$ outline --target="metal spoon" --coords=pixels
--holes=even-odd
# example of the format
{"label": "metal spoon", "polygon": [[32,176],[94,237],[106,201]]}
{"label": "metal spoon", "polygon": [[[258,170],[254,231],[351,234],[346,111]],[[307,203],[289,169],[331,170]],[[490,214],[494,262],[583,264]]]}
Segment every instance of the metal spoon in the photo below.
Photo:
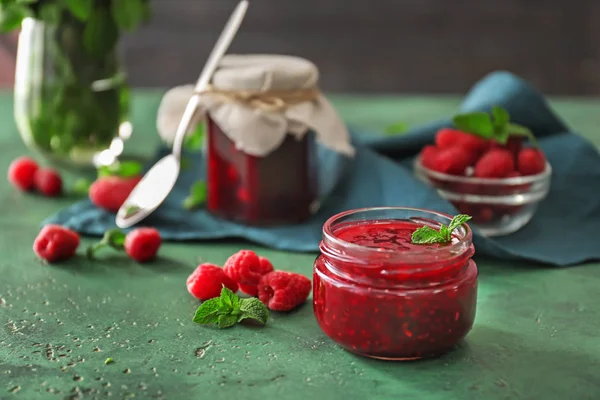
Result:
{"label": "metal spoon", "polygon": [[205,66],[196,84],[194,92],[187,105],[177,130],[173,144],[172,153],[159,160],[145,175],[131,193],[119,210],[116,216],[116,225],[121,228],[127,228],[137,223],[145,218],[158,208],[171,192],[176,182],[180,172],[181,151],[186,133],[199,104],[200,93],[205,90],[221,60],[237,32],[245,15],[249,4],[249,0],[242,0],[235,9],[211,53]]}

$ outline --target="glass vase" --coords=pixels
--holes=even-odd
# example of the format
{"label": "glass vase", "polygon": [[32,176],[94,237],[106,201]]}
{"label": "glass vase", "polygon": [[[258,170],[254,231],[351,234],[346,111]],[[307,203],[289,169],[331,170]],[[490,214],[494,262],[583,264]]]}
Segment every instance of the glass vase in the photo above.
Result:
{"label": "glass vase", "polygon": [[128,121],[129,101],[129,91],[118,52],[118,30],[113,30],[113,37],[91,36],[86,30],[85,24],[64,12],[53,23],[27,18],[23,21],[19,41],[15,76],[14,109],[16,122],[22,138],[29,147],[37,151],[54,164],[65,167],[92,167],[99,154],[104,156],[104,163],[109,163],[123,151],[123,141],[131,135],[131,125]]}

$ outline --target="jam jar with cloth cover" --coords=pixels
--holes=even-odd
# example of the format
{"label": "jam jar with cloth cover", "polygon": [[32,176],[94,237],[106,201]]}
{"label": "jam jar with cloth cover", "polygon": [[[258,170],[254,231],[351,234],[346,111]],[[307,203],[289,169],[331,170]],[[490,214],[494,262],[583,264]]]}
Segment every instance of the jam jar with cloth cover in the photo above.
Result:
{"label": "jam jar with cloth cover", "polygon": [[[227,55],[223,59],[208,89],[200,95],[200,106],[195,116],[197,124],[205,120],[208,128],[204,149],[206,158],[207,210],[216,216],[248,225],[275,225],[301,223],[319,209],[318,168],[317,145],[348,156],[354,155],[349,133],[333,107],[318,89],[319,71],[312,62],[298,57],[275,55]],[[167,142],[171,141],[186,104],[194,89],[191,84],[174,88],[165,94],[160,107],[157,121],[159,133]]]}

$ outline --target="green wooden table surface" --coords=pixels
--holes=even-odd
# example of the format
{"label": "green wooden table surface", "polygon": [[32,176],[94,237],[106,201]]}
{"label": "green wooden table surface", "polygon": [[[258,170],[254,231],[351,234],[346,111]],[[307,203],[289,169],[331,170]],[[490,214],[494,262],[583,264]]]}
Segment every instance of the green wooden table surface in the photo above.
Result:
{"label": "green wooden table surface", "polygon": [[[108,251],[94,263],[79,257],[63,265],[47,266],[36,260],[31,248],[41,220],[76,199],[49,200],[15,192],[3,178],[0,185],[0,399],[106,398],[213,399],[303,399],[320,396],[336,399],[600,399],[600,351],[598,307],[600,300],[600,263],[562,269],[550,269],[528,264],[505,263],[476,257],[480,270],[480,294],[475,327],[459,349],[438,359],[409,363],[382,362],[358,357],[339,348],[318,329],[310,303],[287,315],[274,314],[265,328],[239,326],[223,331],[190,322],[198,303],[185,290],[185,279],[201,260],[221,264],[231,253],[241,248],[250,248],[270,258],[277,268],[311,275],[315,254],[290,254],[238,242],[164,244],[159,261],[142,267]],[[333,97],[346,121],[375,129],[399,120],[412,124],[451,114],[459,103],[458,97],[345,97]],[[156,143],[155,113],[161,93],[157,91],[138,91],[134,98],[133,120],[137,128],[129,148],[146,157]],[[570,124],[600,146],[600,100],[561,99],[552,104]],[[5,172],[11,160],[25,151],[12,121],[11,93],[0,94],[0,118],[4,124],[0,134],[0,169]],[[116,362],[105,366],[108,356]]]}

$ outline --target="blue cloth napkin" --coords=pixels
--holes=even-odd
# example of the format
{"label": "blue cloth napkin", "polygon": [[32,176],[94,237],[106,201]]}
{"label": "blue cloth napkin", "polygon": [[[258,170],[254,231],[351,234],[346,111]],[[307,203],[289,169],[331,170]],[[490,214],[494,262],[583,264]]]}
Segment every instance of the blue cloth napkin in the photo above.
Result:
{"label": "blue cloth napkin", "polygon": [[[432,143],[436,132],[440,127],[450,126],[450,118],[422,126],[404,135],[389,137],[352,131],[357,153],[354,159],[345,158],[323,148],[319,149],[320,173],[320,192],[325,200],[319,212],[306,224],[263,228],[249,227],[215,218],[203,210],[189,212],[180,207],[192,183],[204,176],[202,155],[193,155],[193,167],[183,171],[175,189],[162,206],[143,223],[157,227],[166,240],[204,240],[224,238],[241,238],[272,248],[291,251],[314,252],[318,251],[322,225],[328,217],[345,210],[376,206],[406,206],[430,209],[453,214],[457,213],[453,206],[441,198],[436,191],[416,179],[410,168],[414,157],[425,144]],[[558,266],[571,265],[600,258],[600,247],[597,234],[600,223],[600,157],[595,147],[582,137],[569,131],[568,127],[553,113],[542,96],[527,83],[508,72],[497,72],[489,75],[473,87],[460,107],[460,111],[489,111],[493,105],[500,105],[508,110],[513,120],[532,129],[553,168],[551,191],[529,224],[517,232],[507,236],[489,239],[475,232],[476,253],[503,259],[526,260]],[[114,216],[96,208],[88,201],[82,201],[49,218],[44,223],[58,223],[88,235],[101,235],[106,229],[114,227]],[[161,149],[156,158],[162,157],[167,150]]]}

